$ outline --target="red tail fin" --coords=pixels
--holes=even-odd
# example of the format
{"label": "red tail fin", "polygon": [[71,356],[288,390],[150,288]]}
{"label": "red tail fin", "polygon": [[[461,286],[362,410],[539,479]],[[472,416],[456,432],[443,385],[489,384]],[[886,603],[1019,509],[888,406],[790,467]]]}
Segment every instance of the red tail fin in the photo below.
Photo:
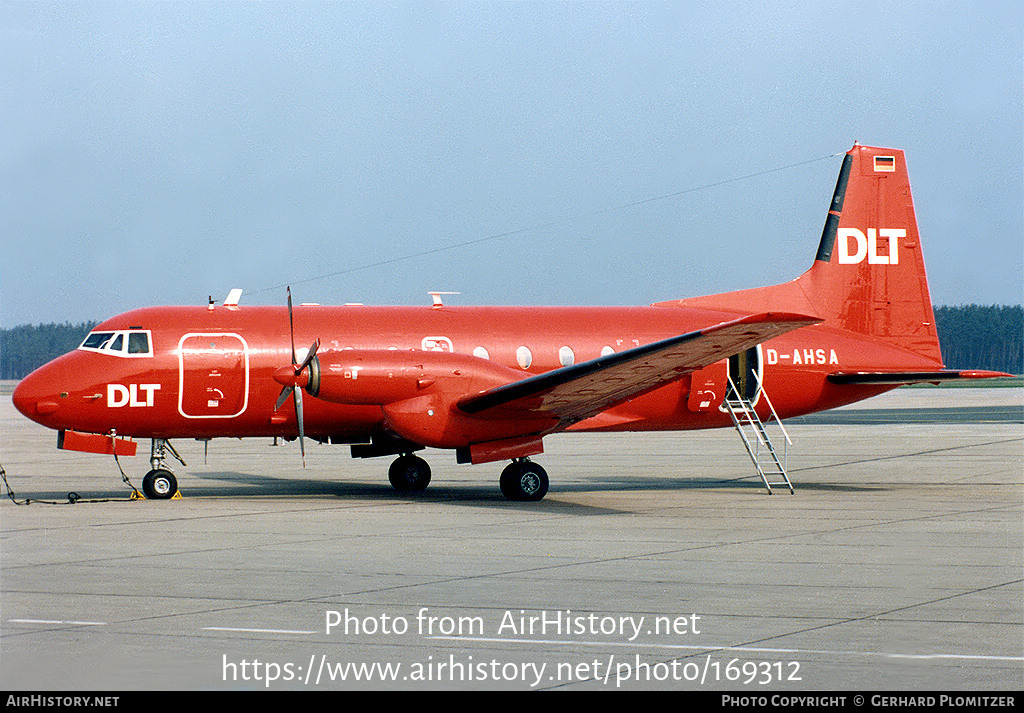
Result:
{"label": "red tail fin", "polygon": [[869,336],[906,351],[915,369],[923,368],[920,357],[941,368],[942,362],[903,150],[854,145],[845,157],[813,266],[797,280],[778,285],[662,303],[666,305],[689,306],[740,314],[779,311],[819,315],[827,326]]}
{"label": "red tail fin", "polygon": [[855,145],[845,157],[814,265],[798,281],[820,317],[832,326],[875,337],[941,364],[941,356],[904,155],[902,150]]}

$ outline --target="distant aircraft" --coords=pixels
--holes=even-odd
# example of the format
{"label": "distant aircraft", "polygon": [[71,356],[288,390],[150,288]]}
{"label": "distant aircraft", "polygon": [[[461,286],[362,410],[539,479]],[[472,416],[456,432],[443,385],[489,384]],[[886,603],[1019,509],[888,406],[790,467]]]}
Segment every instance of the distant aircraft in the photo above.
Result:
{"label": "distant aircraft", "polygon": [[459,307],[444,305],[438,294],[430,307],[300,306],[288,307],[240,306],[236,289],[222,305],[145,308],[124,313],[97,325],[78,349],[44,365],[20,382],[12,399],[26,417],[58,431],[59,449],[134,456],[138,439],[151,439],[151,469],[142,482],[146,498],[171,498],[178,484],[166,463],[171,438],[298,437],[304,458],[304,438],[351,445],[352,457],[398,456],[389,469],[390,481],[398,491],[422,491],[431,479],[428,463],[413,453],[424,448],[454,449],[459,464],[511,460],[500,476],[500,490],[511,500],[540,500],[548,490],[548,474],[529,458],[543,452],[543,436],[560,432],[656,431],[728,427],[742,418],[786,418],[848,404],[908,383],[1005,376],[994,372],[945,370],[942,362],[903,151],[855,145],[844,158],[814,262],[802,276],[785,284],[635,307]]}

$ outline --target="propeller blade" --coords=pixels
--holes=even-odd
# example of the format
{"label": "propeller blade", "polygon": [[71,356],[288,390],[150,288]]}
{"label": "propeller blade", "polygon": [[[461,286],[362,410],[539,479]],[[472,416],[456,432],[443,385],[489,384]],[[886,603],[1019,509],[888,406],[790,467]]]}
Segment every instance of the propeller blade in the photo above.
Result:
{"label": "propeller blade", "polygon": [[304,420],[302,402],[302,389],[296,387],[293,392],[297,421],[300,446],[300,450],[302,457],[303,467],[305,467],[304,450]]}
{"label": "propeller blade", "polygon": [[316,354],[320,344],[318,337],[309,349],[307,354],[301,365],[296,368],[296,375],[300,374],[303,370],[309,366]]}
{"label": "propeller blade", "polygon": [[292,355],[292,363],[293,365],[297,363],[294,334],[293,311],[291,291],[289,285],[287,288],[287,301],[289,320]]}
{"label": "propeller blade", "polygon": [[282,390],[278,400],[277,400],[274,411],[279,410],[290,394],[290,392],[294,390],[294,387],[290,386],[285,386]]}
{"label": "propeller blade", "polygon": [[[295,381],[298,381],[303,371],[309,367],[320,345],[320,339],[315,339],[300,365],[298,362],[295,341],[293,309],[293,305],[290,286],[287,286],[287,300],[292,360]],[[304,432],[304,416],[302,402],[302,387],[296,383],[292,385],[286,385],[282,390],[274,410],[279,409],[287,399],[290,391],[294,402],[303,467],[305,467]],[[280,383],[287,384],[289,378],[278,370],[274,377]]]}

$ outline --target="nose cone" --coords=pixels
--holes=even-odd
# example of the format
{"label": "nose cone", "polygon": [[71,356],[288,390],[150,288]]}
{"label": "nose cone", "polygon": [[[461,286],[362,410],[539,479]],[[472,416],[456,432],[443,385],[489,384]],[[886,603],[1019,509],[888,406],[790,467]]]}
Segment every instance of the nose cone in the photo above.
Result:
{"label": "nose cone", "polygon": [[62,357],[39,368],[31,373],[18,384],[12,395],[13,404],[23,415],[36,422],[53,427],[52,418],[67,400],[67,372]]}
{"label": "nose cone", "polygon": [[48,393],[45,387],[45,374],[40,374],[46,367],[33,372],[22,380],[15,389],[12,396],[13,403],[18,410],[28,418],[38,422],[44,417],[54,413],[59,407],[59,394]]}
{"label": "nose cone", "polygon": [[29,396],[32,387],[26,387],[26,379],[23,379],[14,390],[12,397],[13,402],[18,411],[29,418],[33,418],[34,408],[36,401]]}

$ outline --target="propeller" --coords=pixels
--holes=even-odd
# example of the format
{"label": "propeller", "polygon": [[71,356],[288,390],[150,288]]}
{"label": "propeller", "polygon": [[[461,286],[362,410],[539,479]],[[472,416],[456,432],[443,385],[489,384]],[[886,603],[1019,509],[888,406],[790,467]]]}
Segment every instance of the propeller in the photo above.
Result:
{"label": "propeller", "polygon": [[305,467],[304,438],[304,419],[302,399],[302,390],[308,384],[309,376],[307,371],[309,366],[316,354],[320,344],[319,338],[314,341],[300,365],[298,361],[295,345],[292,297],[289,286],[287,292],[287,299],[291,344],[292,366],[281,367],[274,372],[273,378],[284,386],[275,406],[278,411],[291,394],[294,402],[303,467]]}

